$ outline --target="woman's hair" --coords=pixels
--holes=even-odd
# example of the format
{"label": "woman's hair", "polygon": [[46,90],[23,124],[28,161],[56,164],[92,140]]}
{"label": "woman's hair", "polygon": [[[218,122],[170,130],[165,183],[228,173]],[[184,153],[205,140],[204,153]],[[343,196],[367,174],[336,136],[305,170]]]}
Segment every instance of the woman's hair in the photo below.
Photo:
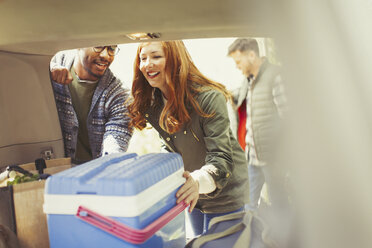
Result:
{"label": "woman's hair", "polygon": [[[169,94],[167,101],[160,115],[159,122],[159,126],[168,133],[175,133],[186,123],[191,120],[188,107],[192,107],[200,116],[207,117],[213,116],[213,113],[208,114],[203,111],[195,98],[197,93],[207,89],[203,85],[220,91],[225,95],[226,99],[230,99],[230,94],[222,84],[213,81],[205,77],[197,68],[194,64],[183,42],[181,41],[160,41],[163,48],[166,60],[165,73],[166,86],[168,90]],[[149,109],[152,104],[156,104],[160,100],[156,93],[156,89],[149,84],[140,70],[140,53],[142,48],[149,43],[141,43],[138,48],[134,64],[134,75],[132,87],[132,98],[128,108],[131,119],[130,125],[141,130],[146,127],[146,121],[144,117],[145,112]]]}

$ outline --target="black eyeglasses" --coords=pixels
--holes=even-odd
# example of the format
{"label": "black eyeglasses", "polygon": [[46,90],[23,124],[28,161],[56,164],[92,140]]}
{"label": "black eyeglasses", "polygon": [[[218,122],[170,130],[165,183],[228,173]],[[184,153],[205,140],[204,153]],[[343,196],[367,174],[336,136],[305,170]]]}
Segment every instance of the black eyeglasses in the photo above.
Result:
{"label": "black eyeglasses", "polygon": [[93,47],[94,52],[99,53],[100,53],[107,48],[107,53],[111,56],[117,55],[120,49],[115,45],[110,45],[112,46],[103,46]]}

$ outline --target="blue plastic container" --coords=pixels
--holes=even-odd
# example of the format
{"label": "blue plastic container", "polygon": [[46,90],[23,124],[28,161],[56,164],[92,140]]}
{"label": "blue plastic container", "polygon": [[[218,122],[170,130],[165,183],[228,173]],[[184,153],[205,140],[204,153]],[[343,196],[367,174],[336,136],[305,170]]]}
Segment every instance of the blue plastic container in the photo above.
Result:
{"label": "blue plastic container", "polygon": [[46,180],[44,210],[47,215],[48,229],[51,248],[67,247],[71,248],[78,247],[100,248],[105,247],[149,247],[153,248],[162,247],[184,247],[185,243],[184,213],[179,214],[142,244],[134,244],[117,237],[103,230],[83,221],[75,216],[79,206],[85,207],[103,216],[107,216],[116,221],[135,229],[143,229],[160,218],[176,205],[175,193],[185,180],[182,178],[183,166],[182,158],[178,154],[170,153],[149,154],[141,156],[131,153],[121,153],[106,156],[75,167],[52,176]]}

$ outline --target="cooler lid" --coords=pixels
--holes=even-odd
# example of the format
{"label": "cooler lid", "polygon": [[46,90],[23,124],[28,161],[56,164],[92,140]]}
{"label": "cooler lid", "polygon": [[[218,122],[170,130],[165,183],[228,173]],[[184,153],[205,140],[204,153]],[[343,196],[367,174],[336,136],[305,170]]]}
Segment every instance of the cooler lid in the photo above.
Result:
{"label": "cooler lid", "polygon": [[134,196],[182,168],[183,164],[181,156],[176,153],[156,153],[139,156],[133,153],[118,153],[105,156],[75,167],[54,175],[47,179],[45,190],[45,194],[71,194],[125,196]]}

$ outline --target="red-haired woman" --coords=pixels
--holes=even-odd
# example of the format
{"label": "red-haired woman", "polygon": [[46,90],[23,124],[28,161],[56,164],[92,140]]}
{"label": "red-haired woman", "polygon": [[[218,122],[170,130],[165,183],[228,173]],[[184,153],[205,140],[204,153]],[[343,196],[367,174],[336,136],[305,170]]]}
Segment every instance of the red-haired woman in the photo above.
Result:
{"label": "red-haired woman", "polygon": [[[190,205],[191,221],[195,234],[199,234],[208,227],[209,220],[213,217],[237,211],[243,210],[245,196],[248,191],[247,180],[248,175],[246,159],[243,151],[230,130],[227,108],[227,101],[229,95],[224,86],[208,79],[196,68],[182,41],[168,41],[164,42],[153,42],[140,44],[137,51],[134,68],[134,79],[132,87],[132,101],[128,107],[131,119],[131,125],[141,130],[145,128],[147,121],[157,130],[164,141],[169,151],[181,154],[184,164],[186,181],[176,194],[178,203],[183,200]],[[198,210],[193,212],[194,206]]]}

